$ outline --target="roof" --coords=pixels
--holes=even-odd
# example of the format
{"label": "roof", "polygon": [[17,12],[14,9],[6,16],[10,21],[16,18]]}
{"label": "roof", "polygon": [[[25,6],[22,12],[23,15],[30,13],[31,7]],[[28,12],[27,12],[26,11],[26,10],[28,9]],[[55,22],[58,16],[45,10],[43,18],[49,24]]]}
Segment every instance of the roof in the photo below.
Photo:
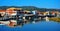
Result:
{"label": "roof", "polygon": [[0,10],[0,12],[6,12],[6,10]]}

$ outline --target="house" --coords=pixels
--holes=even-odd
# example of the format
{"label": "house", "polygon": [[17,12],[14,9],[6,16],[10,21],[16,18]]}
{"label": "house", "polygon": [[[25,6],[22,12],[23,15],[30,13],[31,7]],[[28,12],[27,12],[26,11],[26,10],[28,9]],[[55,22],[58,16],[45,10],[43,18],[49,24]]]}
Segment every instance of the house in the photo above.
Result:
{"label": "house", "polygon": [[6,10],[0,10],[0,17],[2,17],[6,14]]}
{"label": "house", "polygon": [[13,15],[14,14],[15,16],[16,12],[16,11],[13,10],[16,8],[8,8],[6,11],[6,13],[10,14],[8,15]]}

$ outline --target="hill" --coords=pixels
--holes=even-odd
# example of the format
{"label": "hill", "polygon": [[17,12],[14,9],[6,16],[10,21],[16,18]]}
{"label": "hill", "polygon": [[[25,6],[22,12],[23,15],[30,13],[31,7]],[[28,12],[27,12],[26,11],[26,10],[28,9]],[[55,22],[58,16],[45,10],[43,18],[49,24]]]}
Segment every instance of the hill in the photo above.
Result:
{"label": "hill", "polygon": [[32,6],[0,6],[0,10],[5,10],[12,7],[17,8],[22,8],[24,10],[34,10],[45,11],[60,11],[60,9],[53,9],[41,8],[36,7]]}

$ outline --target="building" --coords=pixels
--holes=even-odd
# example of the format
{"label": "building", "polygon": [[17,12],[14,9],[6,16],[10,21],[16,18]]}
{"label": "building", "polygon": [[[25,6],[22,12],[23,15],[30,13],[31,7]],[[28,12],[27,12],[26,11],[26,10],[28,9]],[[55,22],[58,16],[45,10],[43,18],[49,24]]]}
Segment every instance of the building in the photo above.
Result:
{"label": "building", "polygon": [[6,10],[0,10],[0,17],[5,15],[6,14]]}

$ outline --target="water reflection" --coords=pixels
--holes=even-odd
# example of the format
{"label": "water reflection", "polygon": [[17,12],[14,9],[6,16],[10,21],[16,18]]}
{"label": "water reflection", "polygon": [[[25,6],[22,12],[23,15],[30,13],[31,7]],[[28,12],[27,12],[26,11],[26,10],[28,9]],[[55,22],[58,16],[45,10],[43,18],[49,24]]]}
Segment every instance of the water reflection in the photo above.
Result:
{"label": "water reflection", "polygon": [[[26,24],[25,23],[23,27],[18,26],[11,28],[13,27],[9,27],[5,25],[0,26],[0,31],[4,31],[5,30],[6,31],[10,30],[8,31],[60,31],[60,23],[51,21],[47,22],[44,20],[41,21],[34,24],[32,23]],[[4,30],[2,30],[2,29],[3,29]]]}

